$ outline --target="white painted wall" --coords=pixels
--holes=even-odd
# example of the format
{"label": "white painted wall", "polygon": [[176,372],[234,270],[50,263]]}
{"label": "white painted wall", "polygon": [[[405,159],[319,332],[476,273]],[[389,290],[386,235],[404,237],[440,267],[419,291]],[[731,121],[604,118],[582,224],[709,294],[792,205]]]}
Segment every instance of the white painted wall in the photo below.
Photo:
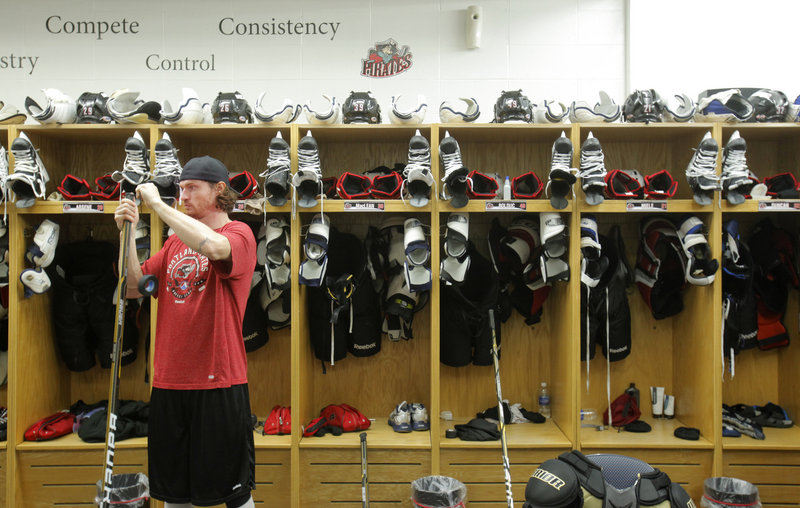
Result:
{"label": "white painted wall", "polygon": [[[625,96],[625,0],[409,0],[402,2],[367,0],[296,0],[292,2],[255,0],[106,0],[29,0],[20,2],[0,1],[0,100],[23,109],[26,95],[43,102],[40,88],[55,87],[76,98],[84,91],[112,91],[122,88],[141,91],[141,99],[178,103],[182,86],[193,86],[204,101],[211,101],[219,91],[240,90],[253,105],[259,93],[267,90],[270,104],[279,104],[286,97],[303,104],[309,99],[316,108],[324,105],[320,94],[333,94],[342,101],[351,90],[371,90],[382,106],[385,124],[391,95],[403,94],[409,103],[421,92],[430,105],[426,122],[438,122],[438,104],[464,95],[477,98],[482,112],[479,123],[492,120],[492,106],[502,90],[521,89],[534,102],[547,98],[568,103],[576,99],[596,102],[598,90],[606,90],[620,102]],[[335,36],[225,36],[218,31],[219,21],[226,16],[244,22],[298,21],[320,23],[331,21],[340,23]],[[413,65],[407,72],[391,78],[368,78],[359,76],[361,61],[374,44],[390,37],[413,52]],[[65,21],[138,21],[138,33],[94,35],[48,33],[45,23],[52,16],[50,27],[63,30]],[[154,53],[163,58],[209,59],[214,54],[214,72],[154,71],[145,67],[146,58]],[[473,3],[483,8],[482,46],[478,49],[465,49],[466,8]],[[19,57],[39,58],[32,69],[30,60],[20,61]]]}
{"label": "white painted wall", "polygon": [[698,93],[709,88],[761,87],[783,90],[792,102],[800,92],[800,67],[796,63],[797,33],[794,28],[798,4],[796,0],[672,0],[666,1],[630,0],[630,85],[632,89],[655,87],[662,95],[683,92],[696,98]]}

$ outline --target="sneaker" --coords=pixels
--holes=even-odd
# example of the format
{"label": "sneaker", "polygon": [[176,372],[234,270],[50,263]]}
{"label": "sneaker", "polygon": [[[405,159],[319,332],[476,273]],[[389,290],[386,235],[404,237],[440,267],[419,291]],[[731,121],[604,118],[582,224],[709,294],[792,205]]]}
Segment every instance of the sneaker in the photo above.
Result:
{"label": "sneaker", "polygon": [[604,202],[605,178],[607,173],[604,163],[604,154],[599,140],[593,136],[591,130],[581,148],[581,153],[580,168],[577,175],[581,180],[582,188],[585,194],[587,204],[592,205],[596,205]]}
{"label": "sneaker", "polygon": [[298,205],[305,208],[310,208],[317,204],[317,195],[321,194],[321,187],[322,173],[320,165],[318,146],[309,129],[306,135],[299,141],[297,150],[298,162],[298,169],[292,180],[292,183],[298,194]]}
{"label": "sneaker", "polygon": [[723,193],[730,204],[737,205],[745,202],[745,195],[748,194],[757,180],[753,174],[748,168],[746,158],[746,141],[742,138],[737,130],[731,136],[723,150],[722,172],[721,181]]}
{"label": "sneaker", "polygon": [[199,124],[203,123],[203,106],[196,91],[191,88],[182,88],[182,98],[180,106],[174,111],[169,102],[165,100],[162,105],[162,109],[160,112],[166,124]]}
{"label": "sneaker", "polygon": [[19,136],[12,143],[10,148],[15,160],[14,172],[7,177],[7,186],[14,194],[17,208],[26,208],[32,206],[37,198],[45,198],[46,185],[49,180],[49,176],[42,161],[30,140],[24,132],[20,132]]}
{"label": "sneaker", "polygon": [[150,162],[147,148],[142,137],[137,130],[133,136],[128,138],[125,145],[126,156],[122,170],[115,171],[112,175],[113,180],[121,183],[123,193],[131,192],[140,184],[146,181],[150,178]]}
{"label": "sneaker", "polygon": [[44,268],[48,267],[53,261],[58,241],[60,228],[59,225],[46,218],[38,227],[34,236],[33,242],[28,248],[26,254],[26,259],[37,267]]}
{"label": "sneaker", "polygon": [[687,257],[686,270],[686,280],[693,285],[709,285],[714,282],[716,272],[719,267],[719,262],[713,258],[704,231],[705,227],[703,223],[698,217],[690,215],[684,218],[677,229],[679,237],[684,253]]}
{"label": "sneaker", "polygon": [[282,206],[286,203],[289,186],[290,168],[289,145],[283,138],[279,130],[276,135],[270,142],[268,152],[267,169],[258,175],[265,179],[265,193],[269,194],[268,201],[272,206]]}
{"label": "sneaker", "polygon": [[411,415],[408,404],[404,401],[396,406],[389,416],[388,423],[392,427],[395,432],[402,433],[407,433],[412,431],[411,419]]}
{"label": "sneaker", "polygon": [[444,137],[440,143],[439,148],[439,153],[445,173],[442,179],[444,183],[442,190],[442,198],[450,201],[451,206],[458,208],[464,207],[468,203],[469,199],[466,193],[468,189],[467,178],[469,171],[462,163],[460,148],[457,141],[446,130]]}
{"label": "sneaker", "polygon": [[426,431],[430,429],[430,424],[427,410],[422,403],[411,403],[409,407],[411,415],[411,423],[413,431]]}
{"label": "sneaker", "polygon": [[171,142],[169,134],[165,132],[160,140],[156,142],[154,150],[155,154],[155,167],[152,173],[150,180],[156,185],[163,200],[168,203],[172,203],[178,196],[180,191],[178,182],[182,171],[182,167],[177,157],[177,150]]}
{"label": "sneaker", "polygon": [[566,197],[572,193],[572,185],[576,182],[575,170],[571,168],[573,151],[573,147],[570,140],[563,131],[561,135],[554,143],[552,148],[551,167],[547,186],[550,193],[550,202],[552,207],[556,209],[563,209],[567,207],[568,203]]}
{"label": "sneaker", "polygon": [[420,131],[417,129],[415,135],[410,138],[408,152],[408,163],[403,171],[406,182],[409,199],[411,205],[417,207],[421,207],[428,204],[430,197],[431,186],[435,183],[430,169],[431,167],[431,160],[430,145],[427,139],[421,135]]}
{"label": "sneaker", "polygon": [[707,132],[696,149],[686,169],[686,175],[687,181],[693,193],[695,202],[701,205],[706,206],[711,204],[714,191],[720,190],[719,178],[716,172],[716,167],[719,148],[716,140],[712,138],[711,132]]}

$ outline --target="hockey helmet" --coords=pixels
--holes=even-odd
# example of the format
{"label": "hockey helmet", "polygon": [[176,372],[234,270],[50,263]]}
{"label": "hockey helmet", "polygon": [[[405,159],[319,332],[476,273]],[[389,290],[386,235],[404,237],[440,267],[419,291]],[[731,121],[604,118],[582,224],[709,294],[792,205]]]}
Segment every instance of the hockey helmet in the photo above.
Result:
{"label": "hockey helmet", "polygon": [[623,116],[623,120],[627,122],[637,122],[652,123],[663,122],[664,104],[658,93],[653,89],[635,90],[628,96],[622,108]]}
{"label": "hockey helmet", "polygon": [[96,124],[111,123],[112,119],[107,108],[108,97],[102,92],[95,93],[93,92],[85,92],[78,98],[77,105],[77,118],[76,123],[81,124]]}
{"label": "hockey helmet", "polygon": [[515,91],[503,91],[497,100],[494,107],[494,120],[496,123],[517,122],[531,123],[533,119],[532,105],[528,98],[519,90]]}
{"label": "hockey helmet", "polygon": [[230,93],[226,93],[220,92],[211,105],[211,110],[214,124],[236,123],[241,124],[248,123],[252,123],[252,110],[246,99],[237,91]]}
{"label": "hockey helmet", "polygon": [[778,90],[766,89],[760,89],[749,96],[748,101],[753,105],[754,111],[749,121],[754,122],[783,122],[789,103],[787,96],[782,92]]}
{"label": "hockey helmet", "polygon": [[358,123],[381,124],[381,116],[380,107],[377,101],[371,95],[369,91],[365,92],[356,92],[352,91],[342,105],[343,123],[347,124],[354,123]]}

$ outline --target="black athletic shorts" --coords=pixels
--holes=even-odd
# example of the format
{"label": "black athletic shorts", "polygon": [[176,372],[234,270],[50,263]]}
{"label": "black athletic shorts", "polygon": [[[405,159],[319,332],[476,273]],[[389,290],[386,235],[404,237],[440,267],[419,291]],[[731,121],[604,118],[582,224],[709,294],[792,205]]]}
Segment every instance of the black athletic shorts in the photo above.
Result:
{"label": "black athletic shorts", "polygon": [[148,452],[150,493],[153,498],[172,503],[191,503],[197,506],[214,506],[244,495],[255,487],[255,460],[253,434],[251,423],[248,384],[242,384],[227,388],[204,390],[174,390],[153,388],[150,401]]}

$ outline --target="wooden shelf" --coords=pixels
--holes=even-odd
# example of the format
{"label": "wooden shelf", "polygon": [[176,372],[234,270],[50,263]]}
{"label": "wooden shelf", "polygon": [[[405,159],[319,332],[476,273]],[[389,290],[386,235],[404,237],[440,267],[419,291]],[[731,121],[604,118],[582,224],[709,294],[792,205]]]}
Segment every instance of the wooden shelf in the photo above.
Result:
{"label": "wooden shelf", "polygon": [[[352,200],[326,199],[323,206],[321,207],[318,199],[318,204],[310,208],[297,207],[296,211],[302,213],[320,213],[322,207],[325,213],[346,212],[372,212],[376,213],[387,212],[402,212],[411,214],[418,213],[430,213],[432,206],[430,203],[423,207],[415,207],[398,199],[388,200]],[[383,207],[383,210],[377,209],[371,210],[354,208],[350,205],[354,203],[360,204],[366,207],[373,206]]]}
{"label": "wooden shelf", "polygon": [[759,440],[751,438],[743,434],[742,436],[737,438],[729,437],[722,437],[723,450],[793,450],[795,451],[800,450],[800,428],[796,425],[792,427],[784,429],[778,428],[763,428],[765,436],[765,440]]}
{"label": "wooden shelf", "polygon": [[262,435],[260,432],[254,431],[254,444],[256,449],[291,449],[291,435]]}
{"label": "wooden shelf", "polygon": [[[32,206],[28,208],[16,208],[17,214],[70,214],[91,215],[114,214],[118,203],[116,200],[102,201],[45,201],[39,200]],[[86,207],[86,211],[64,212],[65,206],[69,206]],[[8,204],[9,208],[16,205]],[[103,211],[96,209],[101,206]],[[94,206],[94,210],[89,208]]]}
{"label": "wooden shelf", "polygon": [[[551,419],[542,424],[527,423],[521,424],[510,424],[505,427],[507,448],[568,448],[573,446],[557,425]],[[457,438],[449,439],[445,437],[446,429],[452,428],[456,425],[469,423],[470,418],[455,418],[451,421],[441,421],[440,446],[444,448],[500,448],[500,441],[463,441]]]}
{"label": "wooden shelf", "polygon": [[[74,451],[97,450],[102,450],[105,446],[105,442],[95,443],[87,443],[80,439],[77,433],[72,433],[55,439],[35,442],[31,441],[24,441],[16,445],[16,450],[21,451],[76,450]],[[116,448],[121,449],[126,448],[130,449],[143,448],[147,448],[147,437],[137,437],[116,442]]]}
{"label": "wooden shelf", "polygon": [[762,211],[775,212],[796,212],[800,211],[800,200],[796,199],[792,200],[757,200],[749,199],[739,205],[731,205],[728,201],[723,199],[720,206],[722,213],[741,212],[758,212]]}
{"label": "wooden shelf", "polygon": [[584,427],[580,429],[581,444],[582,448],[593,449],[599,448],[620,449],[652,448],[667,449],[671,448],[680,449],[713,449],[714,444],[702,435],[698,441],[683,440],[674,436],[673,432],[677,428],[685,425],[676,419],[660,419],[656,420],[641,418],[652,426],[652,431],[645,433],[626,432],[613,429],[598,431],[594,428]]}
{"label": "wooden shelf", "polygon": [[[483,212],[514,213],[537,212],[555,212],[568,213],[573,211],[573,202],[569,201],[567,207],[560,210],[553,208],[548,198],[541,198],[532,200],[519,200],[515,199],[507,200],[470,200],[467,205],[461,208],[452,207],[449,201],[439,200],[438,205],[438,211],[450,213],[457,212],[469,212],[474,213]],[[522,205],[525,209],[514,208],[510,206],[506,207],[497,207],[493,209],[486,209],[493,204],[497,205],[512,203],[517,206]]]}
{"label": "wooden shelf", "polygon": [[[578,208],[581,213],[639,213],[643,214],[650,213],[712,213],[714,210],[714,206],[703,206],[698,204],[692,199],[666,199],[667,210],[662,210],[654,207],[652,210],[628,209],[629,200],[617,200],[607,199],[603,202],[597,205],[588,205],[585,201],[584,196],[577,197]],[[643,203],[646,207],[649,200],[632,200],[631,203]],[[660,203],[663,201],[653,200],[652,203]]]}
{"label": "wooden shelf", "polygon": [[[367,448],[394,449],[431,449],[430,431],[420,431],[405,433],[396,433],[388,424],[385,417],[373,421],[367,432]],[[300,441],[299,448],[360,448],[360,432],[350,432],[335,436],[328,434],[321,437],[303,437]]]}

